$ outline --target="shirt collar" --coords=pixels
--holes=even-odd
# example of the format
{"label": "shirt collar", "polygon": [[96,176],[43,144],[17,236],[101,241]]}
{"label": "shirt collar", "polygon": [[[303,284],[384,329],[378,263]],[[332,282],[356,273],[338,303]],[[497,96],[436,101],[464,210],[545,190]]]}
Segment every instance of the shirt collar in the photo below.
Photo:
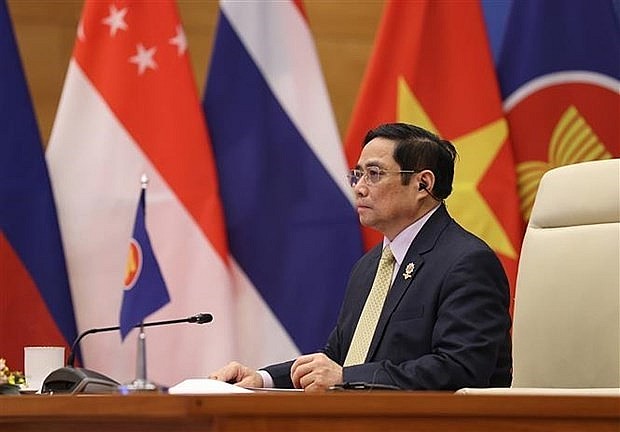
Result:
{"label": "shirt collar", "polygon": [[400,232],[391,242],[385,236],[383,242],[383,248],[389,245],[397,264],[396,268],[399,268],[411,244],[420,231],[423,226],[437,209],[440,207],[438,205],[432,209],[419,219]]}

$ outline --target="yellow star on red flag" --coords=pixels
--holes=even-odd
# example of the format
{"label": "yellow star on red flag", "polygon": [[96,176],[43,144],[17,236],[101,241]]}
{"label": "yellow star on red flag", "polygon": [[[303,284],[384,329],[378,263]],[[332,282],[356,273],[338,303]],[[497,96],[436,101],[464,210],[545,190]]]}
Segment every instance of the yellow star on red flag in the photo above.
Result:
{"label": "yellow star on red flag", "polygon": [[[486,200],[479,190],[478,186],[498,153],[507,139],[508,131],[505,119],[501,118],[452,140],[459,154],[455,170],[454,187],[452,195],[446,201],[452,214],[459,223],[486,241],[493,250],[513,259],[517,259],[517,254],[502,225]],[[437,134],[442,135],[408,85],[404,78],[399,77],[398,81],[397,108],[398,121],[413,123]]]}

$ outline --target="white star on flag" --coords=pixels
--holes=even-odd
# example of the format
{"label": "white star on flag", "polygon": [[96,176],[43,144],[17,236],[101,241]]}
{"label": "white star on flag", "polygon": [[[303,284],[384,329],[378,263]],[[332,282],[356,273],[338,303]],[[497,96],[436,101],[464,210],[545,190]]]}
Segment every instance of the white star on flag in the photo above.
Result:
{"label": "white star on flag", "polygon": [[187,40],[185,34],[181,25],[176,25],[176,35],[172,38],[169,39],[169,43],[173,45],[177,46],[177,51],[179,56],[183,55],[187,48]]}
{"label": "white star on flag", "polygon": [[85,34],[83,22],[84,21],[80,20],[78,25],[77,34],[77,38],[81,41],[83,42],[85,39]]}
{"label": "white star on flag", "polygon": [[145,49],[141,43],[136,46],[137,51],[136,55],[132,56],[129,60],[130,62],[138,65],[138,74],[141,75],[149,68],[153,70],[157,68],[157,64],[153,58],[156,52],[156,46],[149,49]]}
{"label": "white star on flag", "polygon": [[127,8],[124,8],[118,11],[114,5],[110,5],[109,10],[110,15],[103,19],[102,22],[110,27],[110,35],[114,37],[118,29],[127,30],[127,25],[124,19],[127,12]]}

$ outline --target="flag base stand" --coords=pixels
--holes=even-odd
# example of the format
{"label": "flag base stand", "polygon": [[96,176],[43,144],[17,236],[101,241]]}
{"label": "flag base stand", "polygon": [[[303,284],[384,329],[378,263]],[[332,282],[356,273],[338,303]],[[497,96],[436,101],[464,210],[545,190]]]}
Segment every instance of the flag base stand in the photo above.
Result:
{"label": "flag base stand", "polygon": [[136,379],[129,383],[118,386],[118,392],[125,395],[128,394],[150,392],[157,392],[162,393],[167,392],[167,388],[153,382],[147,379],[146,366],[146,337],[144,331],[144,324],[141,322],[140,331],[138,338],[136,369]]}
{"label": "flag base stand", "polygon": [[119,393],[123,394],[142,393],[146,392],[165,393],[167,392],[167,387],[165,387],[147,380],[137,379],[129,383],[118,386]]}

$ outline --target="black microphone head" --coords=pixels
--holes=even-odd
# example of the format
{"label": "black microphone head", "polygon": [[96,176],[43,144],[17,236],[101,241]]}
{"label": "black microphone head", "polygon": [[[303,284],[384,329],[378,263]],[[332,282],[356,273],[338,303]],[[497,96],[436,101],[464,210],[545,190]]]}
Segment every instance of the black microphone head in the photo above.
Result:
{"label": "black microphone head", "polygon": [[198,324],[202,324],[211,322],[213,320],[213,316],[211,314],[207,313],[200,313],[190,318],[189,322],[197,323]]}

